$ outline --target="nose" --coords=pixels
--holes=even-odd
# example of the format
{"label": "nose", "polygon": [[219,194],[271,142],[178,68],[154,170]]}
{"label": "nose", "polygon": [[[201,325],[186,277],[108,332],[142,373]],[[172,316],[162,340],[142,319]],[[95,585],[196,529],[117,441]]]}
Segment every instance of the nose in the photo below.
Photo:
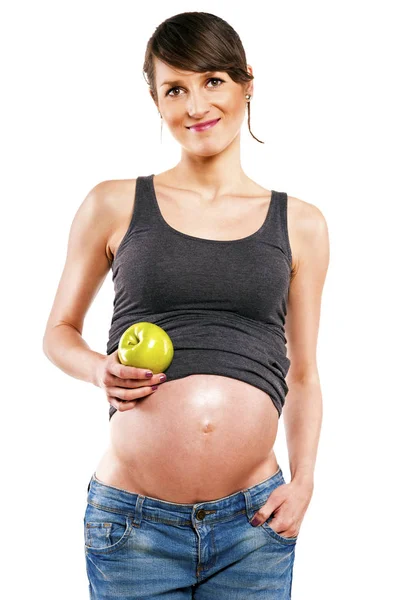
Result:
{"label": "nose", "polygon": [[187,100],[187,113],[191,118],[198,119],[202,118],[208,114],[210,109],[209,104],[205,97],[201,93],[191,93]]}

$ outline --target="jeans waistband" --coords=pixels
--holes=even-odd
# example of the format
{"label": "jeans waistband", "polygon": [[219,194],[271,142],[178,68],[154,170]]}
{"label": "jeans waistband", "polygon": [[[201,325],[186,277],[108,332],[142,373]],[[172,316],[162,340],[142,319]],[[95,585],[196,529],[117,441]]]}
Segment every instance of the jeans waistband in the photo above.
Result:
{"label": "jeans waistband", "polygon": [[208,524],[229,518],[238,513],[246,513],[251,516],[264,504],[273,489],[285,483],[280,466],[276,473],[255,485],[216,500],[205,501],[196,503],[175,503],[131,492],[103,483],[97,479],[95,473],[91,477],[88,490],[87,499],[88,503],[95,507],[112,512],[116,512],[132,519],[134,523],[139,524],[142,518],[155,521],[179,525],[191,525],[196,519],[198,523],[205,519]]}

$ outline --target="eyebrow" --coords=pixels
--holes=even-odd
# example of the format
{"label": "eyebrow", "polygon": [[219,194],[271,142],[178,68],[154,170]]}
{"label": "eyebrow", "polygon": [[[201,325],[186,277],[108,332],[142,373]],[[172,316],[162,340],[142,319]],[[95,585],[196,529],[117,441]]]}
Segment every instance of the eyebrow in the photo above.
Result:
{"label": "eyebrow", "polygon": [[[179,84],[182,83],[182,80],[176,80],[172,81],[165,81],[159,86],[162,87],[166,85],[174,86]],[[202,76],[204,77],[210,74],[216,73],[219,71],[208,71],[204,73],[202,73]]]}

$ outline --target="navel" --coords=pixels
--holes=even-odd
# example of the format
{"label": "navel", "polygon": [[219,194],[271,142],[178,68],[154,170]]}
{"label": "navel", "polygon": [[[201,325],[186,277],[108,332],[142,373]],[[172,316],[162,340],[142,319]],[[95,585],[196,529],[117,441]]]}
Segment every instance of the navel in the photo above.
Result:
{"label": "navel", "polygon": [[214,431],[215,427],[214,424],[209,421],[207,421],[203,424],[202,429],[203,433],[209,433],[213,431]]}

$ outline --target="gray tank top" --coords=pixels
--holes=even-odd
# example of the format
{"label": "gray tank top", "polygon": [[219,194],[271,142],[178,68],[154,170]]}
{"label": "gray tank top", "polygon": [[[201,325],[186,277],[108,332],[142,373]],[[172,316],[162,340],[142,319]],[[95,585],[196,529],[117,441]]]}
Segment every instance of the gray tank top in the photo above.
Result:
{"label": "gray tank top", "polygon": [[[254,233],[246,237],[230,241],[210,240],[196,237],[177,231],[164,220],[158,204],[151,175],[137,177],[134,207],[130,223],[118,249],[112,265],[112,277],[115,293],[112,318],[107,346],[107,355],[117,350],[121,334],[134,322],[145,321],[157,324],[167,332],[173,342],[174,356],[171,364],[165,371],[168,381],[183,378],[193,374],[214,374],[243,381],[266,392],[270,397],[280,417],[288,389],[285,378],[291,363],[286,354],[285,323],[292,257],[287,228],[287,193],[273,190],[267,214],[261,227]],[[115,407],[109,406],[109,420],[116,411]]]}

